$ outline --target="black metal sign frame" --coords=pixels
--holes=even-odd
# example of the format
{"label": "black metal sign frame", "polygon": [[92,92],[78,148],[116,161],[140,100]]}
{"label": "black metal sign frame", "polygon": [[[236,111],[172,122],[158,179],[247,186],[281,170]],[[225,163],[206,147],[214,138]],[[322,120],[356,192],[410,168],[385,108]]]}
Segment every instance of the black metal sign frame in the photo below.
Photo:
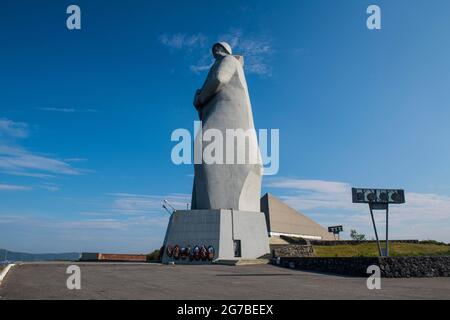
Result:
{"label": "black metal sign frame", "polygon": [[343,232],[343,226],[341,225],[339,226],[332,226],[328,227],[328,231],[329,233],[333,233],[333,234],[336,240],[336,234],[338,237],[338,241],[340,238],[339,236],[340,232]]}
{"label": "black metal sign frame", "polygon": [[[389,213],[389,204],[401,204],[405,203],[405,194],[404,190],[400,189],[378,189],[356,188],[352,188],[352,197],[353,203],[368,203],[374,229],[379,255],[389,257],[389,219],[388,221]],[[385,249],[384,253],[383,253],[379,239],[375,221],[373,211],[375,210],[385,210],[386,214],[386,238]]]}

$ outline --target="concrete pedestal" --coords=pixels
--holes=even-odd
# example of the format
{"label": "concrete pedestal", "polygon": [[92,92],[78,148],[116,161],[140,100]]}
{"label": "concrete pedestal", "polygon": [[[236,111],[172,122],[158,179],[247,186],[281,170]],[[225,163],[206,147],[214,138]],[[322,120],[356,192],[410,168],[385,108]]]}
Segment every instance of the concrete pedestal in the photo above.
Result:
{"label": "concrete pedestal", "polygon": [[[171,216],[164,241],[164,254],[162,260],[163,263],[173,262],[179,264],[211,263],[208,261],[200,261],[185,259],[181,259],[176,260],[172,257],[168,257],[166,248],[169,246],[175,247],[177,245],[181,247],[191,246],[192,250],[195,246],[213,246],[215,251],[214,260],[256,259],[270,252],[266,222],[264,214],[260,212],[249,212],[221,209],[223,210],[193,210],[177,211]],[[240,257],[235,255],[235,243],[240,243]]]}

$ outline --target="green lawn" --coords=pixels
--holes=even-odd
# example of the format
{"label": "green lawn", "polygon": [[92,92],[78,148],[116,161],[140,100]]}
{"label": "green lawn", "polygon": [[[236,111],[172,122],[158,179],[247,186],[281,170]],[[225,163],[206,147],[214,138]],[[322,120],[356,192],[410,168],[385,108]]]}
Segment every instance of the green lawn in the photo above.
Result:
{"label": "green lawn", "polygon": [[[376,243],[364,243],[366,244],[350,245],[322,246],[313,246],[315,253],[317,257],[346,257],[369,256],[379,256]],[[390,243],[389,248],[390,256],[427,256],[446,255],[450,255],[450,245],[430,244],[426,244],[418,243],[420,244],[402,243]],[[382,248],[384,248],[384,244],[382,241]]]}

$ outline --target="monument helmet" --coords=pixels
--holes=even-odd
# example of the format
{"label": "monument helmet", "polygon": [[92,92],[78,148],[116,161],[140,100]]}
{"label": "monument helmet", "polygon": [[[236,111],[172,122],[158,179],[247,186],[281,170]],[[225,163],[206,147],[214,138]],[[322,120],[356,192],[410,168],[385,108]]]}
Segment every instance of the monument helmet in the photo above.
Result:
{"label": "monument helmet", "polygon": [[215,43],[212,48],[213,53],[214,55],[214,48],[215,50],[216,46],[218,46],[222,47],[229,55],[232,55],[232,49],[230,45],[226,42],[217,42],[219,43]]}

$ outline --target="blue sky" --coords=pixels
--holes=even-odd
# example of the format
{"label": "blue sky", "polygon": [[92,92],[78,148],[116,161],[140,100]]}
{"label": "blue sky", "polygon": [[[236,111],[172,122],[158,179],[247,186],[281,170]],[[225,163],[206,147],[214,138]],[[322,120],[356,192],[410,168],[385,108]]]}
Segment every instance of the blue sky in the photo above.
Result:
{"label": "blue sky", "polygon": [[[245,55],[247,79],[257,128],[280,129],[280,171],[276,176],[264,177],[263,188],[325,225],[343,224],[347,231],[354,227],[371,238],[373,234],[367,207],[351,205],[350,186],[399,187],[407,191],[407,204],[391,208],[391,236],[399,238],[437,239],[450,242],[450,89],[450,3],[444,0],[348,1],[173,1],[168,4],[162,1],[55,1],[10,1],[0,3],[0,247],[31,252],[81,251],[146,252],[160,246],[169,216],[161,209],[162,199],[169,198],[181,208],[190,200],[193,167],[172,165],[170,134],[177,128],[192,129],[196,114],[192,102],[194,92],[202,84],[211,60],[210,47],[217,40],[229,40],[236,52]],[[82,30],[70,31],[66,28],[66,7],[71,4],[79,4],[82,14]],[[382,30],[372,31],[366,28],[366,8],[371,4],[380,5],[382,12]],[[381,227],[384,220],[381,214],[376,217]]]}

